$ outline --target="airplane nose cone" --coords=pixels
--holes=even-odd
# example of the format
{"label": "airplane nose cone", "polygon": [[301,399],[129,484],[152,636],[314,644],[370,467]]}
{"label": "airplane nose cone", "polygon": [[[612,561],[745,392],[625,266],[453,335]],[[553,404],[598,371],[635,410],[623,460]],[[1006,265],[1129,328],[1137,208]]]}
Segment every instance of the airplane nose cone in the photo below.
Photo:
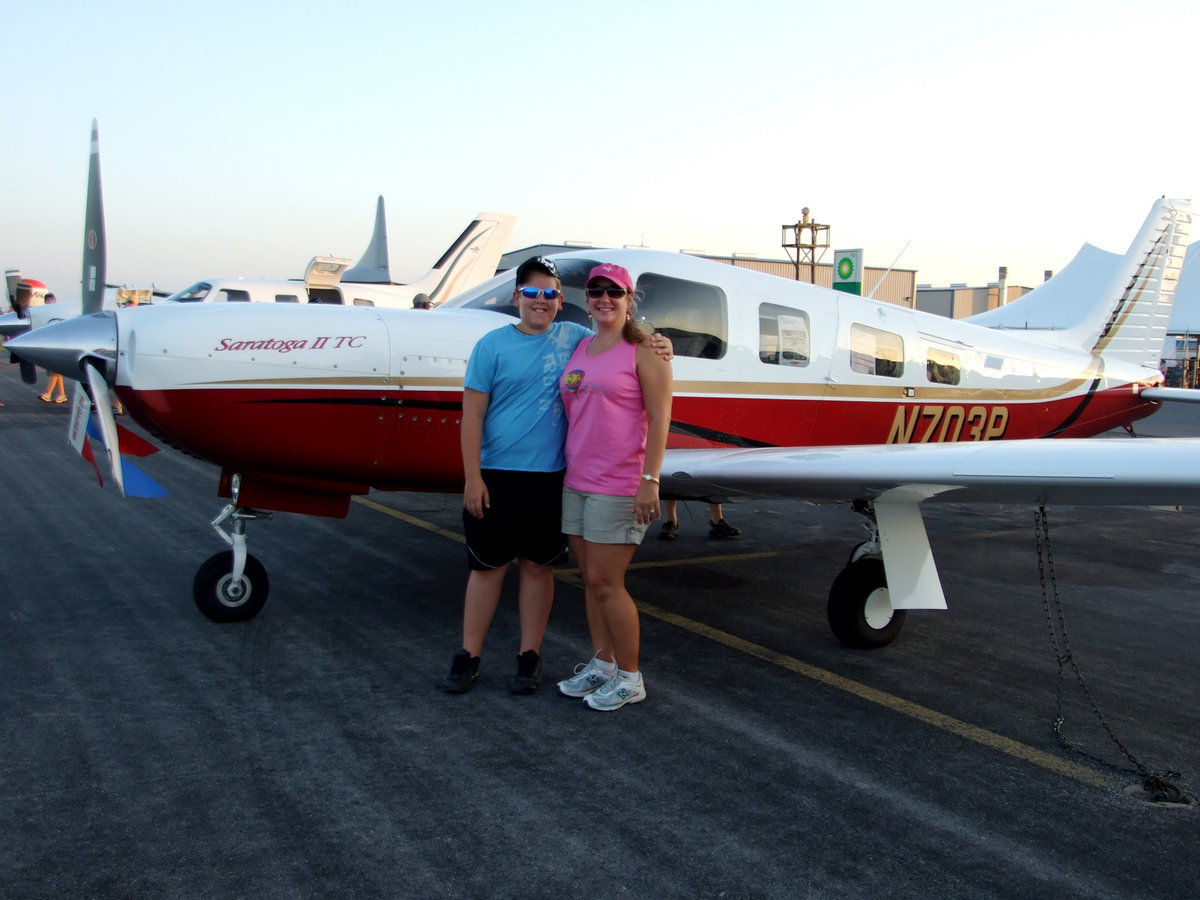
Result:
{"label": "airplane nose cone", "polygon": [[117,352],[117,326],[115,313],[110,311],[75,317],[50,324],[10,339],[5,345],[14,355],[25,361],[76,380],[82,377],[81,361],[86,358],[95,359],[110,385],[115,381]]}

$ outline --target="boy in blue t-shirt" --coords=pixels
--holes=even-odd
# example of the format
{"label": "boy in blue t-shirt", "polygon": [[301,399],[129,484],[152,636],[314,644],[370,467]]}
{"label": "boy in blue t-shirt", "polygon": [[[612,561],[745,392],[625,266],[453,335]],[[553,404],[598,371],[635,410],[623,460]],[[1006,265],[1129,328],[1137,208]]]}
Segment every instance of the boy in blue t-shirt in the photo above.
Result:
{"label": "boy in blue t-shirt", "polygon": [[561,505],[566,421],[556,382],[579,341],[592,332],[578,324],[553,322],[562,304],[561,282],[553,262],[537,256],[518,266],[513,301],[520,313],[519,321],[486,334],[476,345],[469,360],[464,381],[461,439],[465,477],[463,518],[470,570],[464,603],[463,644],[441,686],[447,692],[463,693],[477,680],[482,646],[499,601],[504,576],[513,557],[520,565],[519,606],[522,638],[517,670],[509,686],[514,693],[533,693],[541,684],[540,648],[553,600],[553,564],[566,559],[567,545],[561,530]]}

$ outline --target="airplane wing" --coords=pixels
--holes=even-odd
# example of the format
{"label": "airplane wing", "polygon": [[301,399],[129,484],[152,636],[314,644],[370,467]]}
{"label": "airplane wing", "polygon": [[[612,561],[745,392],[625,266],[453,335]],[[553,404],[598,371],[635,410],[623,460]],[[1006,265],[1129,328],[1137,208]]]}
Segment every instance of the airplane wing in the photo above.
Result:
{"label": "airplane wing", "polygon": [[[900,610],[946,608],[946,601],[920,510],[924,501],[1050,504],[1175,505],[1200,503],[1200,439],[1093,438],[889,445],[691,450],[667,450],[661,477],[663,496],[704,499],[751,495],[788,497],[817,501],[869,501],[865,512],[875,525],[877,537],[868,542],[878,552],[883,568],[868,559],[850,562],[831,590],[829,612],[833,632],[848,646],[881,646],[891,641],[903,621]],[[887,588],[887,601],[875,624],[872,608],[880,588]]]}
{"label": "airplane wing", "polygon": [[1200,439],[1139,439],[1118,437],[1104,438],[827,447],[667,450],[662,473],[662,493],[687,497],[755,495],[788,497],[818,501],[865,499],[876,502],[898,501],[999,502],[1042,504],[1177,505],[1200,504]]}

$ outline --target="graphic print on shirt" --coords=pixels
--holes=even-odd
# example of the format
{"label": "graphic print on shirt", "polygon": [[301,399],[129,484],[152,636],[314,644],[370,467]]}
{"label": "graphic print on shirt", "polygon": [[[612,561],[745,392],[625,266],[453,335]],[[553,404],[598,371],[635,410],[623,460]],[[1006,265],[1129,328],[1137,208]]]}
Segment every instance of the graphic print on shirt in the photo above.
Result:
{"label": "graphic print on shirt", "polygon": [[550,350],[543,358],[542,383],[547,390],[543,392],[539,410],[543,412],[553,406],[553,417],[556,422],[564,416],[558,389],[558,380],[563,370],[570,359],[579,341],[579,336],[563,323],[564,327],[555,327],[549,337]]}

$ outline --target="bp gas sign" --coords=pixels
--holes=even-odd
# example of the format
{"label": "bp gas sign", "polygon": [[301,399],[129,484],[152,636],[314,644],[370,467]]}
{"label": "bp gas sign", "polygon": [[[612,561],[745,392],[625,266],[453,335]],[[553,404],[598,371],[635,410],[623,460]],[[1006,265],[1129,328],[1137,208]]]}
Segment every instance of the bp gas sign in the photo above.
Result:
{"label": "bp gas sign", "polygon": [[832,285],[835,290],[862,296],[862,250],[857,248],[852,250],[836,250],[834,257],[835,261]]}

